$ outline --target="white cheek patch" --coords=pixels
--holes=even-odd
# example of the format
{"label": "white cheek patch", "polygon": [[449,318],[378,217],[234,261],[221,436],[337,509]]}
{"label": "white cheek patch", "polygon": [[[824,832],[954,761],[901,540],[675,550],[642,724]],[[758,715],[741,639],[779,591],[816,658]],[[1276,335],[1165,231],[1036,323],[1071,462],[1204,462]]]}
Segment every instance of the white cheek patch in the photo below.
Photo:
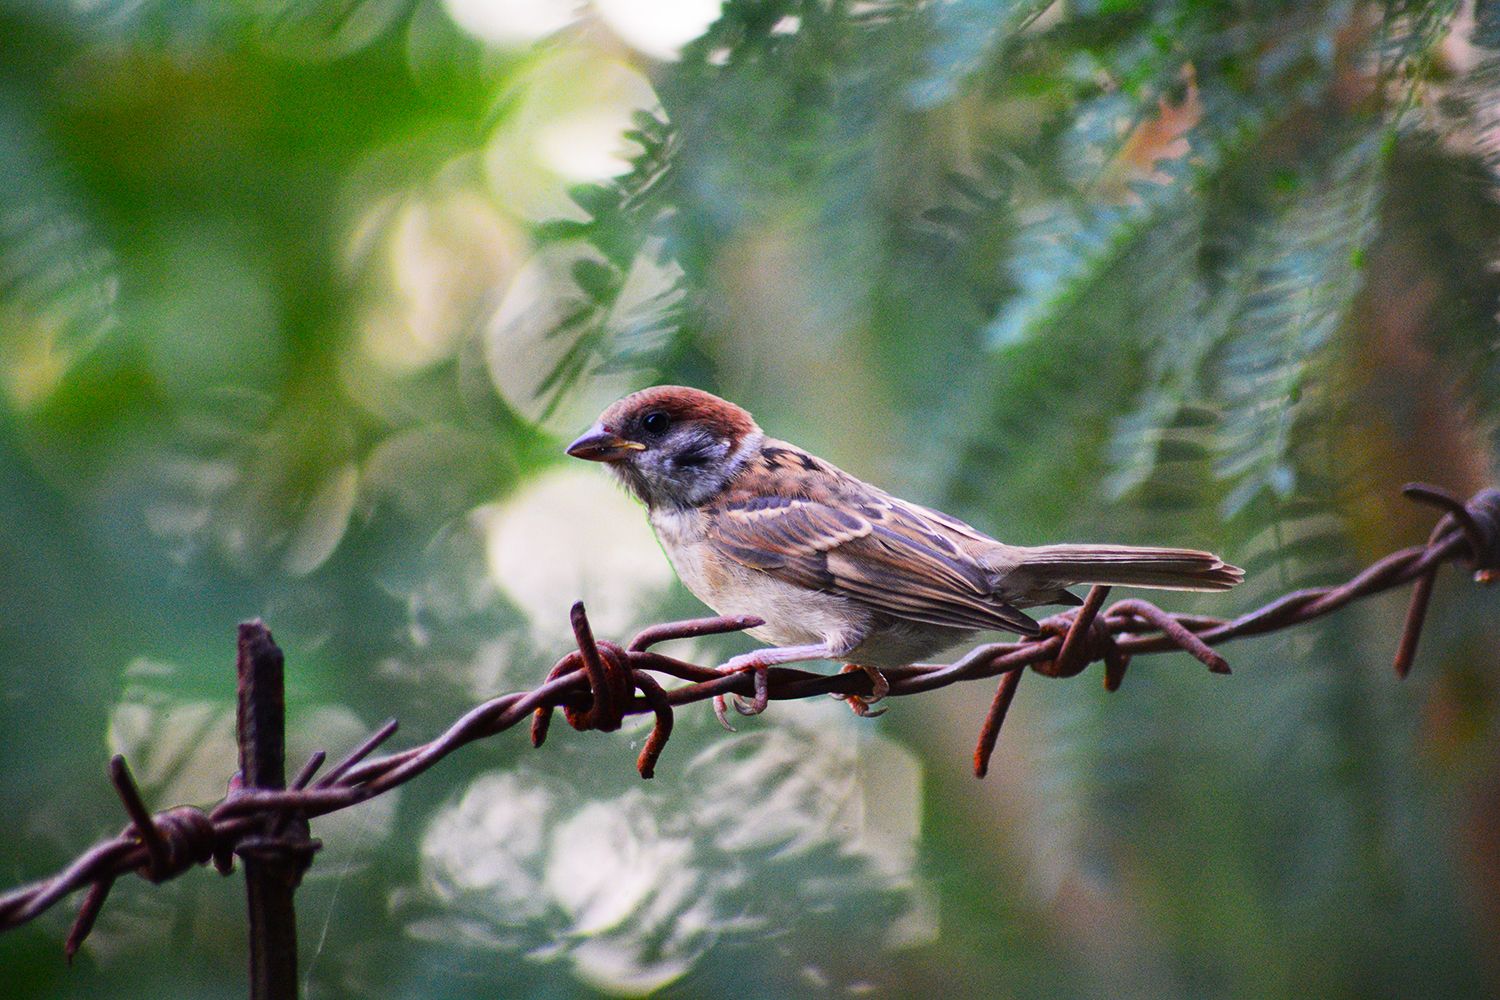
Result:
{"label": "white cheek patch", "polygon": [[726,457],[725,465],[726,473],[726,481],[732,478],[743,469],[753,454],[759,450],[764,440],[764,434],[757,430],[745,435],[740,442]]}

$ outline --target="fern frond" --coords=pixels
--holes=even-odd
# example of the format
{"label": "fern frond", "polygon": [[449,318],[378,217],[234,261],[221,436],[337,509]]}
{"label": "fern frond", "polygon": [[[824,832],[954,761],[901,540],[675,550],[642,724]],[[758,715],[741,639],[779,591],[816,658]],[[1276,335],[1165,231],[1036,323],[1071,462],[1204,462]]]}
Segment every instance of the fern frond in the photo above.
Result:
{"label": "fern frond", "polygon": [[929,27],[933,36],[924,53],[925,70],[910,86],[909,92],[916,107],[931,107],[952,99],[961,89],[968,78],[990,63],[1004,58],[1007,49],[1040,18],[1058,4],[1060,0],[958,0],[934,8]]}
{"label": "fern frond", "polygon": [[1386,155],[1381,135],[1367,135],[1332,160],[1325,175],[1292,180],[1296,188],[1276,217],[1254,237],[1238,268],[1249,280],[1249,291],[1233,319],[1215,365],[1216,381],[1224,400],[1217,470],[1231,488],[1224,504],[1225,515],[1232,516],[1263,490],[1283,499],[1296,490],[1297,471],[1292,458],[1296,425],[1328,415],[1322,404],[1331,346],[1361,286],[1364,254],[1376,235]]}
{"label": "fern frond", "polygon": [[571,268],[578,306],[562,314],[548,336],[571,341],[537,389],[545,400],[544,415],[557,405],[565,391],[588,372],[651,367],[683,325],[688,301],[682,271],[670,254],[663,229],[671,187],[675,133],[663,112],[636,112],[633,128],[623,137],[639,147],[628,172],[607,182],[578,186],[569,195],[587,216],[582,220],[554,220],[538,226],[535,237],[543,244],[582,242],[599,255],[580,257]]}

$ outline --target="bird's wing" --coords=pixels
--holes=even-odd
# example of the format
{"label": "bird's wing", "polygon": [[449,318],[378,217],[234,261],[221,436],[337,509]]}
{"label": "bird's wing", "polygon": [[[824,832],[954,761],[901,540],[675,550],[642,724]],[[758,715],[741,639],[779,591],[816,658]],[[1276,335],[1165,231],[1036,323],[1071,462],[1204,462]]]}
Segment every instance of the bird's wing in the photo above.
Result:
{"label": "bird's wing", "polygon": [[843,595],[886,614],[911,621],[967,629],[1002,629],[1028,635],[1038,633],[1037,622],[996,596],[983,569],[955,543],[946,531],[920,508],[858,484],[864,488],[826,503],[802,496],[758,496],[731,499],[710,513],[708,528],[709,541],[727,557],[743,565],[809,589]]}

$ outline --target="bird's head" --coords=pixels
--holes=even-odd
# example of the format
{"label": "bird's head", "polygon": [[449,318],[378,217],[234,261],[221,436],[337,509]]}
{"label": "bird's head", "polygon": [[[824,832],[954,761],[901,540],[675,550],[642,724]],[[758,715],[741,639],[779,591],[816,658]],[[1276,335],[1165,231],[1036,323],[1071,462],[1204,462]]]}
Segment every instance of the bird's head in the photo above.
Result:
{"label": "bird's head", "polygon": [[704,391],[680,386],[657,386],[629,395],[608,407],[596,423],[566,449],[569,456],[604,463],[648,506],[692,507],[706,502],[723,489],[743,467],[764,436],[753,419],[744,409]]}

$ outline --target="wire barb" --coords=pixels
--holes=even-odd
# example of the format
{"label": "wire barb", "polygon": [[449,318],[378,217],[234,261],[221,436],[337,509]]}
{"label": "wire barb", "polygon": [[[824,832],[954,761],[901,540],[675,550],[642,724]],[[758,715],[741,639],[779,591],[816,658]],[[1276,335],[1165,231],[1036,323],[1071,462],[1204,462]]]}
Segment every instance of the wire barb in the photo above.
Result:
{"label": "wire barb", "polygon": [[988,772],[990,760],[998,740],[999,733],[1014,697],[1023,673],[1023,669],[1015,669],[1002,676],[982,727],[974,755],[973,766],[975,778],[984,778]]}
{"label": "wire barb", "polygon": [[[1093,585],[1083,604],[1077,611],[1067,631],[1055,662],[1058,676],[1072,676],[1085,667],[1088,661],[1085,657],[1085,643],[1097,620],[1097,616],[1111,589],[1108,585]],[[1100,631],[1105,641],[1109,639],[1108,631]]]}
{"label": "wire barb", "polygon": [[[70,960],[96,921],[115,879],[132,871],[158,883],[211,860],[226,874],[233,856],[275,855],[302,869],[320,844],[306,835],[305,822],[379,796],[417,777],[460,748],[531,719],[531,742],[541,747],[554,709],[561,708],[573,729],[619,730],[625,716],[650,712],[656,720],[635,764],[642,778],[651,778],[672,732],[675,707],[710,700],[723,721],[725,696],[749,694],[766,702],[822,696],[873,695],[875,680],[859,668],[832,676],[789,667],[729,674],[653,652],[650,647],[669,640],[744,631],[764,623],[751,615],[707,618],[649,626],[623,646],[595,638],[581,602],[569,612],[578,648],[561,657],[536,689],[497,696],[469,710],[430,742],[378,757],[372,754],[398,730],[394,718],[383,724],[319,779],[312,780],[327,755],[315,752],[287,789],[249,787],[232,779],[226,797],[207,811],[183,806],[150,815],[123,758],[112,759],[109,774],[131,822],[118,836],[95,844],[56,875],[0,895],[0,931],[25,924],[76,891],[88,889],[64,948]],[[1215,673],[1228,674],[1229,665],[1214,647],[1237,638],[1274,632],[1332,613],[1357,600],[1409,584],[1414,586],[1394,664],[1399,677],[1410,672],[1438,569],[1449,562],[1467,565],[1483,583],[1500,571],[1500,490],[1482,490],[1466,503],[1435,487],[1412,484],[1406,495],[1444,511],[1427,542],[1388,554],[1339,586],[1300,589],[1231,620],[1166,612],[1149,601],[1128,598],[1105,608],[1108,587],[1093,587],[1081,606],[1044,619],[1040,635],[978,647],[953,664],[884,668],[885,697],[912,695],[966,681],[1000,677],[974,752],[974,774],[983,777],[1025,668],[1050,677],[1071,677],[1102,660],[1106,689],[1117,690],[1133,657],[1173,651],[1187,652]],[[250,641],[264,633],[265,653],[280,654],[260,623],[248,623]],[[674,677],[686,683],[668,690],[657,676]]]}
{"label": "wire barb", "polygon": [[142,875],[152,881],[159,881],[166,877],[169,864],[169,854],[167,846],[140,794],[124,756],[116,753],[109,762],[110,777],[128,815],[132,822],[127,831],[137,837],[146,849],[149,862]]}
{"label": "wire barb", "polygon": [[1434,531],[1441,532],[1447,521],[1455,525],[1468,543],[1470,567],[1478,573],[1496,569],[1500,562],[1500,508],[1500,491],[1486,490],[1478,494],[1467,504],[1442,488],[1423,483],[1411,483],[1403,487],[1402,493],[1411,499],[1445,511],[1447,516]]}
{"label": "wire barb", "polygon": [[336,786],[346,773],[371,754],[399,729],[398,719],[390,718],[351,751],[322,778],[315,783],[314,788],[327,788]]}

